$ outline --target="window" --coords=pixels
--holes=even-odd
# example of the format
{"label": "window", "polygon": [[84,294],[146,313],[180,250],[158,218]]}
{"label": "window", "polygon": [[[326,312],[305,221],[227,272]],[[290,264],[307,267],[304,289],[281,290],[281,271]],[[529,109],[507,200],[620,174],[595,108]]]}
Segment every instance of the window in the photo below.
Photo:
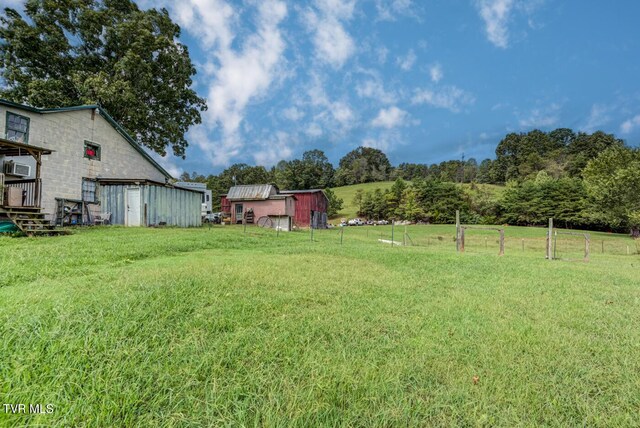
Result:
{"label": "window", "polygon": [[7,112],[6,119],[6,139],[14,141],[24,143],[28,143],[28,138],[29,126],[30,118],[16,114],[15,113]]}
{"label": "window", "polygon": [[101,160],[101,149],[99,145],[85,140],[84,145],[84,157],[87,158],[91,160]]}
{"label": "window", "polygon": [[82,181],[82,199],[84,202],[97,203],[97,183],[95,179],[83,178]]}

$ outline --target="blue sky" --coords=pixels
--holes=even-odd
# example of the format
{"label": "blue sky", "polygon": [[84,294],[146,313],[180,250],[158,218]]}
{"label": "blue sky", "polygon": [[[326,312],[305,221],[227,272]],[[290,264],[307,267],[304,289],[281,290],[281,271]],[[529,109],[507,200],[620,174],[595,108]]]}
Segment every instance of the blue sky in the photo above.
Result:
{"label": "blue sky", "polygon": [[464,155],[481,159],[494,156],[495,146],[507,132],[564,127],[590,132],[600,129],[638,145],[640,138],[640,1],[550,0],[304,0],[137,0],[141,7],[166,7],[183,32],[181,41],[188,46],[198,72],[194,82],[197,92],[208,100],[209,110],[203,114],[203,124],[189,130],[187,160],[168,157],[162,161],[171,172],[216,173],[235,162],[271,166],[279,160],[300,157],[305,150],[320,148],[335,165],[349,151],[361,145],[383,149],[393,164],[404,162],[434,163]]}

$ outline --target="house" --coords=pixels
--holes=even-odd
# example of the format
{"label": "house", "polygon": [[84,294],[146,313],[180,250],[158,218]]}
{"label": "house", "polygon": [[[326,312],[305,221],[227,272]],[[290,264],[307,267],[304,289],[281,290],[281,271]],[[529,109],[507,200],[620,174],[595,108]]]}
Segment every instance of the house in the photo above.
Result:
{"label": "house", "polygon": [[239,185],[231,187],[228,193],[221,197],[223,212],[230,213],[232,223],[239,224],[243,223],[275,228],[288,231],[293,228],[293,219],[295,215],[295,196],[280,194],[276,186],[268,184],[260,185]]}
{"label": "house", "polygon": [[[47,221],[61,225],[91,223],[100,213],[111,212],[111,223],[131,226],[161,224],[181,226],[201,226],[201,192],[175,187],[168,183],[173,178],[149,153],[132,139],[123,128],[100,107],[95,105],[50,109],[42,109],[0,100],[0,171],[5,189],[0,206],[0,214],[15,219],[29,217],[40,228],[44,228]],[[30,217],[11,213],[32,211]]]}
{"label": "house", "polygon": [[294,224],[298,227],[309,227],[310,225],[315,229],[322,229],[327,228],[327,224],[328,198],[322,189],[312,189],[310,190],[282,190],[279,194],[287,195],[291,195],[295,196],[295,213]]}
{"label": "house", "polygon": [[194,182],[176,182],[173,186],[194,190],[196,190],[202,194],[202,200],[201,215],[204,216],[212,212],[212,191],[208,189],[206,183]]}

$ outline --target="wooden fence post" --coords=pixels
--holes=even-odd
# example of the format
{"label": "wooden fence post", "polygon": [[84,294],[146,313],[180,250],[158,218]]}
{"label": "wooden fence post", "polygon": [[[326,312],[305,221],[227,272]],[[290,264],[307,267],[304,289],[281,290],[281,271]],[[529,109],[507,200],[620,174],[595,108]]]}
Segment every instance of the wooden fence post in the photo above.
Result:
{"label": "wooden fence post", "polygon": [[587,262],[589,261],[590,249],[590,236],[587,234],[585,234],[585,262]]}
{"label": "wooden fence post", "polygon": [[463,253],[464,253],[465,249],[465,231],[464,227],[462,227],[460,228],[459,237],[459,251]]}
{"label": "wooden fence post", "polygon": [[552,252],[552,248],[553,228],[553,218],[549,218],[549,224],[548,229],[546,255],[548,260],[552,260],[553,259]]}
{"label": "wooden fence post", "polygon": [[460,228],[460,211],[456,209],[456,251],[459,252],[460,250],[461,231]]}
{"label": "wooden fence post", "polygon": [[504,229],[500,229],[499,234],[500,232],[500,247],[499,256],[503,256],[504,254]]}

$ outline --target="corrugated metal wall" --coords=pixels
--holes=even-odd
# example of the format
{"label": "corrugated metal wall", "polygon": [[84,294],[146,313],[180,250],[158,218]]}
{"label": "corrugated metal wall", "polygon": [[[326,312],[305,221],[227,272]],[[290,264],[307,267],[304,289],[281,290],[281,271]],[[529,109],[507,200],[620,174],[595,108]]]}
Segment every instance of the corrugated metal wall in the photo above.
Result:
{"label": "corrugated metal wall", "polygon": [[135,185],[129,184],[100,184],[99,189],[99,198],[102,212],[111,212],[111,224],[124,225],[126,212],[125,189],[130,188],[140,188],[141,194],[141,210],[142,224],[148,226],[157,225],[163,221],[167,226],[190,227],[197,227],[202,225],[201,212],[201,193],[182,189],[148,184]]}

